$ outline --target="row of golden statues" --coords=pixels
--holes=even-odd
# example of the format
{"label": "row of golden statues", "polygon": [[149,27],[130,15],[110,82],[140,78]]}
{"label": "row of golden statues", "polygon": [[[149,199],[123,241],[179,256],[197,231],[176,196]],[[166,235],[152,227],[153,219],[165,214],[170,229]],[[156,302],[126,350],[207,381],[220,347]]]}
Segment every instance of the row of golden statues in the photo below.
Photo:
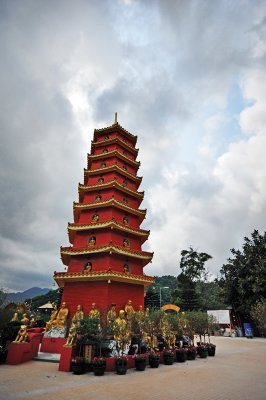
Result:
{"label": "row of golden statues", "polygon": [[[131,330],[131,322],[133,314],[136,313],[139,318],[148,313],[148,309],[144,312],[143,308],[140,304],[138,311],[134,310],[131,300],[128,300],[124,308],[117,313],[116,308],[116,304],[112,304],[110,309],[107,314],[107,326],[111,328],[114,333],[114,339],[120,342],[122,347],[126,344],[130,342]],[[44,335],[54,337],[65,337],[67,330],[67,319],[69,311],[65,302],[63,302],[59,310],[58,309],[56,304],[52,302],[53,308],[49,321],[47,321]],[[80,321],[84,319],[84,312],[81,305],[78,305],[75,313],[72,318],[66,344],[66,346],[72,346],[76,344],[77,328],[80,327]],[[21,343],[27,341],[27,327],[30,321],[24,313],[21,321],[23,324],[14,342]],[[88,315],[89,318],[98,318],[100,324],[100,310],[97,308],[96,303],[92,303],[91,309]],[[149,341],[149,337],[147,336],[147,341]],[[15,314],[13,318],[17,317]]]}

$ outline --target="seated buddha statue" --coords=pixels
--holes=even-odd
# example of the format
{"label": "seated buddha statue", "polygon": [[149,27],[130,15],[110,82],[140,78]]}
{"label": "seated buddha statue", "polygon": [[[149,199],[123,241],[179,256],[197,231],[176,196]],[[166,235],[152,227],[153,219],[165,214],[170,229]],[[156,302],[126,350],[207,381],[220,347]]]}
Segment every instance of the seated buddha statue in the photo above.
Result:
{"label": "seated buddha statue", "polygon": [[53,310],[51,314],[50,319],[46,324],[46,328],[45,330],[46,332],[48,331],[52,328],[52,324],[55,320],[58,312],[57,306],[54,302],[53,304],[52,302]]}
{"label": "seated buddha statue", "polygon": [[67,303],[63,302],[60,309],[59,310],[55,320],[52,323],[52,328],[57,328],[61,329],[65,327],[66,323],[66,321],[68,314],[69,310],[67,309],[66,304]]}

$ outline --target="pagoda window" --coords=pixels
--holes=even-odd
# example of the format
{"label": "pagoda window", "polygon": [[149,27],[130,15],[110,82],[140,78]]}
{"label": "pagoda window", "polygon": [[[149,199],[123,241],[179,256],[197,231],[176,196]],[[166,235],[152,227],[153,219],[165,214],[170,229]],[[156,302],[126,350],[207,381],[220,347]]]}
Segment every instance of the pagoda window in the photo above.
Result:
{"label": "pagoda window", "polygon": [[89,261],[87,261],[84,265],[83,271],[87,272],[91,272],[92,270],[92,263]]}
{"label": "pagoda window", "polygon": [[126,187],[128,184],[128,182],[125,178],[122,183],[122,185]]}
{"label": "pagoda window", "polygon": [[128,273],[132,272],[131,271],[131,270],[130,266],[126,263],[127,264],[124,264],[123,268],[123,272]]}
{"label": "pagoda window", "polygon": [[91,236],[88,241],[89,248],[90,247],[94,247],[96,243],[96,237],[95,236]]}
{"label": "pagoda window", "polygon": [[125,238],[123,241],[123,247],[129,248],[130,246],[130,242],[128,238]]}
{"label": "pagoda window", "polygon": [[128,155],[127,151],[124,150],[123,153],[123,155],[127,156]]}
{"label": "pagoda window", "polygon": [[101,194],[98,193],[95,197],[95,201],[97,202],[102,200],[102,198]]}
{"label": "pagoda window", "polygon": [[128,198],[126,197],[123,198],[123,203],[126,204],[130,203],[128,202]]}
{"label": "pagoda window", "polygon": [[123,167],[123,170],[127,171],[127,166],[125,165],[123,165],[122,169]]}
{"label": "pagoda window", "polygon": [[108,148],[106,147],[105,147],[102,152],[105,153],[109,152],[108,151]]}
{"label": "pagoda window", "polygon": [[123,219],[123,223],[126,225],[129,225],[129,219],[126,215]]}
{"label": "pagoda window", "polygon": [[91,222],[98,222],[99,220],[99,215],[96,213],[94,213],[91,218]]}
{"label": "pagoda window", "polygon": [[104,140],[109,140],[109,135],[106,135],[104,138]]}
{"label": "pagoda window", "polygon": [[104,162],[102,163],[101,164],[101,168],[105,168],[106,167],[106,163]]}
{"label": "pagoda window", "polygon": [[104,178],[102,177],[101,176],[98,180],[99,185],[100,184],[104,183]]}

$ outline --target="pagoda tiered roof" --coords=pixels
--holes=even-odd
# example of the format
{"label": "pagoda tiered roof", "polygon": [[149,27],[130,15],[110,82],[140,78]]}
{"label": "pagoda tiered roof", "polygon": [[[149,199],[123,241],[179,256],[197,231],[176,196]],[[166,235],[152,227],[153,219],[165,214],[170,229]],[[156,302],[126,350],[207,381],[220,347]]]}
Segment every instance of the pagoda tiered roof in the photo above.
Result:
{"label": "pagoda tiered roof", "polygon": [[103,133],[107,133],[106,134],[115,132],[119,132],[123,134],[126,137],[133,142],[134,146],[135,145],[138,137],[132,134],[121,126],[119,123],[116,123],[108,127],[97,129],[94,130],[94,139],[96,140],[99,135]]}
{"label": "pagoda tiered roof", "polygon": [[101,189],[114,188],[119,190],[126,194],[131,195],[131,196],[139,199],[143,199],[144,195],[144,191],[140,192],[138,192],[134,190],[132,190],[127,187],[123,185],[118,183],[115,179],[108,182],[103,183],[94,185],[89,185],[79,184],[78,188],[79,192],[86,191],[93,191]]}
{"label": "pagoda tiered roof", "polygon": [[106,158],[115,157],[116,157],[133,166],[137,168],[140,168],[138,167],[142,164],[140,162],[128,157],[124,154],[117,150],[113,150],[111,151],[105,152],[97,154],[89,154],[87,155],[88,165],[89,168],[91,161],[96,160],[105,160]]}
{"label": "pagoda tiered roof", "polygon": [[91,144],[91,149],[101,147],[104,145],[106,146],[110,144],[118,144],[122,146],[122,147],[126,149],[130,152],[135,154],[135,157],[137,157],[139,150],[140,149],[137,149],[133,146],[130,145],[121,139],[116,137],[112,137],[106,140],[96,141],[98,142],[92,141]]}
{"label": "pagoda tiered roof", "polygon": [[110,285],[112,281],[118,282],[122,282],[141,285],[148,286],[154,282],[154,277],[149,276],[145,275],[137,275],[129,273],[119,272],[109,269],[104,271],[86,272],[76,272],[72,273],[64,272],[54,272],[54,278],[57,283],[59,287],[64,287],[65,282],[86,281],[107,281]]}
{"label": "pagoda tiered roof", "polygon": [[153,257],[153,253],[149,252],[133,250],[133,249],[116,245],[111,242],[109,244],[100,246],[84,247],[60,247],[62,262],[66,265],[68,265],[69,257],[72,256],[86,255],[90,254],[105,253],[121,255],[138,259],[143,261],[143,266],[144,266],[151,261]]}
{"label": "pagoda tiered roof", "polygon": [[134,175],[130,173],[126,170],[122,168],[117,165],[111,165],[106,167],[94,169],[93,170],[84,168],[84,177],[87,175],[91,176],[92,175],[102,174],[102,173],[115,171],[128,178],[131,180],[136,182],[140,184],[142,180],[142,177],[139,177]]}
{"label": "pagoda tiered roof", "polygon": [[146,215],[146,209],[141,210],[139,209],[133,208],[124,203],[119,201],[112,197],[113,198],[103,201],[99,201],[96,203],[85,203],[73,202],[74,216],[75,221],[76,221],[78,217],[81,210],[104,208],[105,207],[115,207],[131,214],[136,215],[140,218],[142,222]]}
{"label": "pagoda tiered roof", "polygon": [[141,243],[143,243],[148,237],[150,233],[151,232],[146,230],[140,229],[136,229],[132,228],[128,225],[120,223],[114,220],[109,221],[97,222],[92,222],[88,224],[78,223],[69,223],[68,226],[70,242],[72,243],[76,231],[91,230],[91,229],[95,230],[102,229],[106,228],[115,229],[119,231],[126,232],[140,237],[141,239]]}

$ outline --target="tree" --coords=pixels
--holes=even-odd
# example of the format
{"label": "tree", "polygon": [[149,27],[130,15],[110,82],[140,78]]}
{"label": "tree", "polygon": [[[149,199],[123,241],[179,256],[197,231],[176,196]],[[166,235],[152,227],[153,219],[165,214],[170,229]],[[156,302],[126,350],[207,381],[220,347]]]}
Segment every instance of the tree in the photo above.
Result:
{"label": "tree", "polygon": [[205,264],[208,260],[212,258],[213,257],[206,253],[200,253],[195,250],[191,247],[190,246],[189,250],[182,250],[181,252],[181,256],[180,267],[184,275],[192,281],[195,282],[201,280],[206,277]]}
{"label": "tree", "polygon": [[249,318],[251,309],[256,303],[258,301],[266,298],[266,232],[261,236],[257,230],[255,230],[251,235],[251,239],[245,236],[242,250],[235,250],[234,247],[231,251],[233,257],[228,259],[228,263],[224,265],[221,270],[222,277],[221,282],[223,288],[226,301],[233,306],[234,310],[240,312],[244,316]]}
{"label": "tree", "polygon": [[255,322],[258,328],[260,334],[264,336],[266,335],[266,299],[263,299],[259,301],[251,308],[251,316]]}
{"label": "tree", "polygon": [[199,253],[190,246],[189,250],[181,250],[181,256],[180,267],[182,271],[177,278],[178,285],[176,290],[174,291],[173,296],[175,302],[179,301],[179,304],[183,310],[193,310],[201,308],[201,301],[200,296],[197,290],[197,283],[206,281],[206,277],[205,264],[208,260],[212,258],[209,254],[205,253]]}

